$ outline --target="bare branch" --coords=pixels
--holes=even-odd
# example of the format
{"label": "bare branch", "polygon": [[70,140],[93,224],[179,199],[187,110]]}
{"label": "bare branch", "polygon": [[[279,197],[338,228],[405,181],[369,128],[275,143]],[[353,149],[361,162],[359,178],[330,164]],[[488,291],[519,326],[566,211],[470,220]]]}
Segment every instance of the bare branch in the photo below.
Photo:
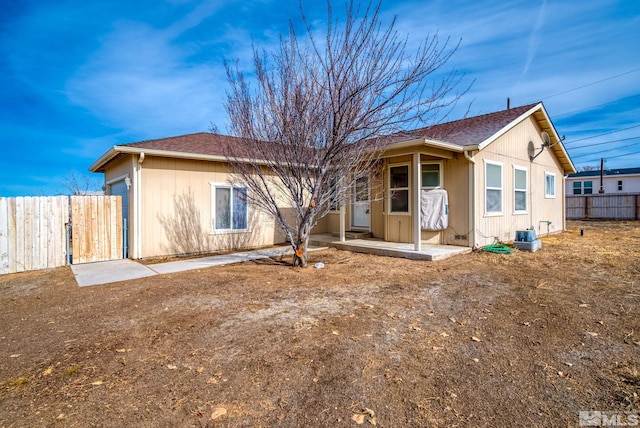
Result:
{"label": "bare branch", "polygon": [[463,77],[455,71],[440,72],[459,47],[448,39],[441,41],[437,33],[426,37],[414,54],[407,51],[408,39],[399,35],[395,29],[396,18],[383,27],[380,16],[380,3],[368,2],[363,10],[352,0],[347,3],[343,22],[334,17],[331,0],[327,4],[327,26],[325,35],[316,34],[300,5],[306,32],[301,40],[291,25],[288,35],[281,36],[279,47],[272,53],[261,52],[254,47],[252,87],[237,64],[225,63],[229,84],[225,106],[229,115],[231,134],[240,138],[242,143],[228,146],[227,158],[238,180],[250,190],[247,197],[253,205],[273,216],[288,237],[297,253],[293,263],[306,264],[306,245],[311,228],[334,207],[348,203],[351,191],[357,180],[367,175],[377,166],[384,141],[383,137],[416,123],[431,124],[442,111],[452,107],[462,94],[455,92]]}

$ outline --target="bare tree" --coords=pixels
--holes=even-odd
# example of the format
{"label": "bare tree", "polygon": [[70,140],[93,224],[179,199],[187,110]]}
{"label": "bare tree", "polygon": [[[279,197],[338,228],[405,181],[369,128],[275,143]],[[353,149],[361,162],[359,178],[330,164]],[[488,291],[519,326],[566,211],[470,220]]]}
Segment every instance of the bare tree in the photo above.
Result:
{"label": "bare tree", "polygon": [[72,169],[67,172],[60,182],[63,190],[62,192],[74,196],[93,194],[101,190],[101,182],[98,177],[85,174]]}
{"label": "bare tree", "polygon": [[273,216],[288,238],[295,252],[293,264],[305,267],[309,232],[331,208],[347,203],[350,191],[358,179],[367,176],[377,164],[385,141],[383,137],[418,122],[431,124],[444,107],[452,107],[462,94],[454,92],[462,77],[455,71],[442,73],[442,68],[459,47],[448,39],[441,41],[437,34],[426,37],[413,55],[408,53],[408,37],[401,37],[395,29],[396,17],[387,27],[381,24],[380,3],[370,3],[363,9],[352,0],[346,4],[346,12],[342,21],[334,16],[330,0],[327,4],[328,16],[326,33],[321,36],[314,34],[309,21],[300,7],[306,31],[304,38],[299,38],[291,23],[289,33],[281,36],[278,49],[269,54],[254,47],[254,79],[247,78],[236,64],[225,64],[230,85],[225,106],[229,117],[231,134],[241,139],[242,144],[228,145],[227,157],[239,182],[248,188],[247,198],[256,207]]}

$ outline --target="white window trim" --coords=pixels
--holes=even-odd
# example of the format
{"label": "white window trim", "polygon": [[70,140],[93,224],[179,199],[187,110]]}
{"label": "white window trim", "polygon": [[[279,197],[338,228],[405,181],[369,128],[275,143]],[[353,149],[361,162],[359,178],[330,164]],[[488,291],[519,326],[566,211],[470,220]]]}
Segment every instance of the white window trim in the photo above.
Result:
{"label": "white window trim", "polygon": [[[233,195],[233,188],[244,188],[248,195],[249,189],[245,186],[235,186],[227,183],[209,182],[211,189],[211,234],[218,234],[244,233],[249,231],[249,206],[248,201],[246,202],[247,206],[247,215],[246,222],[247,228],[243,229],[216,229],[215,219],[216,217],[216,205],[215,190],[218,188],[222,188],[231,189],[231,195]],[[231,196],[230,207],[231,225],[233,221],[233,206],[232,201],[233,196]]]}
{"label": "white window trim", "polygon": [[[545,198],[548,199],[555,199],[556,197],[556,174],[551,172],[545,172],[544,184],[545,188]],[[549,193],[547,187],[547,177],[549,176],[553,177],[553,194]]]}
{"label": "white window trim", "polygon": [[[485,216],[487,217],[504,216],[504,166],[502,162],[491,161],[489,160],[485,160],[484,179],[485,177],[484,190],[484,206]],[[500,190],[501,194],[501,212],[487,212],[487,190]],[[500,167],[501,179],[501,187],[488,187],[487,182],[487,165],[495,165]]]}
{"label": "white window trim", "polygon": [[[583,185],[581,181],[574,181],[572,185],[572,195],[582,195],[583,193]],[[579,192],[575,194],[575,190],[579,190]],[[577,184],[578,186],[575,185]]]}
{"label": "white window trim", "polygon": [[[431,190],[436,189],[440,189],[444,188],[443,175],[443,162],[441,161],[423,161],[422,163],[421,161],[421,166],[420,183],[421,189]],[[439,166],[439,181],[440,185],[435,187],[429,186],[423,186],[422,183],[422,173],[424,169],[422,167],[425,165],[433,165],[435,164]]]}
{"label": "white window trim", "polygon": [[[527,214],[529,209],[528,197],[529,193],[529,186],[528,181],[529,179],[528,168],[515,165],[513,165],[513,211],[514,215]],[[524,171],[525,175],[525,189],[516,189],[516,179],[515,175],[517,170]],[[525,210],[516,210],[516,192],[525,192]]]}
{"label": "white window trim", "polygon": [[[411,197],[411,167],[409,162],[403,163],[389,164],[388,169],[387,186],[389,190],[389,195],[387,207],[387,214],[392,215],[406,216],[410,216],[412,208]],[[393,190],[408,190],[408,212],[397,212],[391,211],[391,200]],[[407,166],[408,176],[408,187],[391,188],[391,169],[395,167],[400,167],[402,166]]]}
{"label": "white window trim", "polygon": [[[581,183],[582,194],[585,195],[589,195],[593,194],[593,188],[594,188],[593,184],[593,180],[585,180],[579,183]],[[591,183],[591,185],[592,186],[588,187],[586,185],[587,182]],[[587,194],[586,189],[590,189],[591,191],[589,194],[588,192]]]}

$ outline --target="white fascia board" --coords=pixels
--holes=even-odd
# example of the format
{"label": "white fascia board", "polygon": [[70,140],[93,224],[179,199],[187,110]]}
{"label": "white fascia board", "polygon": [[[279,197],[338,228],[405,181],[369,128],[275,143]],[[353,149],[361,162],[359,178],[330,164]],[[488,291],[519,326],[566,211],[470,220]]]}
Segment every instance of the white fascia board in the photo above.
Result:
{"label": "white fascia board", "polygon": [[553,123],[550,119],[546,110],[542,104],[540,104],[541,110],[545,117],[545,118],[550,125],[557,142],[550,147],[555,148],[553,147],[558,146],[562,152],[562,153],[567,160],[573,170],[568,173],[573,173],[577,172],[577,170],[564,146],[560,137],[557,132]]}
{"label": "white fascia board", "polygon": [[93,163],[88,169],[91,172],[97,172],[97,170],[117,155],[116,146],[112,146],[112,147]]}
{"label": "white fascia board", "polygon": [[433,140],[425,138],[424,144],[429,146],[443,149],[456,152],[461,152],[472,149],[475,147],[467,147],[441,141],[437,140]]}
{"label": "white fascia board", "polygon": [[[226,156],[216,155],[212,155],[184,152],[160,150],[125,146],[113,146],[104,154],[90,166],[89,171],[96,172],[98,168],[102,167],[119,153],[136,154],[145,153],[145,155],[195,160],[200,160],[224,162],[228,162]],[[237,162],[253,162],[259,164],[268,164],[269,162],[261,160],[254,160],[242,158],[238,158]]]}
{"label": "white fascia board", "polygon": [[413,139],[399,142],[388,145],[384,147],[384,151],[398,149],[420,145],[424,145],[456,152],[462,152],[469,149],[458,145],[437,140],[433,140],[425,138],[420,138],[418,139]]}

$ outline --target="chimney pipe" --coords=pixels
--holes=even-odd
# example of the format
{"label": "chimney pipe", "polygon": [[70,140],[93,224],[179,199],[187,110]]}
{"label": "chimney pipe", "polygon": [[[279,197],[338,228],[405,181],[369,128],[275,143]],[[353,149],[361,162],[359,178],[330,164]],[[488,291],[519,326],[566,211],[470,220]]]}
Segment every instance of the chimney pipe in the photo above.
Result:
{"label": "chimney pipe", "polygon": [[510,108],[510,99],[508,96],[507,101],[507,110],[511,109]]}

